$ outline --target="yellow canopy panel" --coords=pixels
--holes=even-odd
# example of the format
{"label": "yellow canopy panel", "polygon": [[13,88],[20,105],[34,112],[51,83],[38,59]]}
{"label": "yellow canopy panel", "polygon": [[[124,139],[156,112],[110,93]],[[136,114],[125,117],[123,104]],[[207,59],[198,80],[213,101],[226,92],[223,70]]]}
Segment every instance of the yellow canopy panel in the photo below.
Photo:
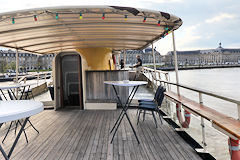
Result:
{"label": "yellow canopy panel", "polygon": [[10,48],[14,48],[29,52],[42,54],[55,53],[62,51],[69,51],[84,48],[90,48],[103,47],[110,48],[114,50],[131,49],[143,49],[151,43],[162,38],[172,31],[178,29],[182,24],[182,20],[178,17],[164,12],[141,9],[136,8],[113,6],[72,6],[70,7],[65,7],[43,8],[3,13],[0,14],[0,46]]}

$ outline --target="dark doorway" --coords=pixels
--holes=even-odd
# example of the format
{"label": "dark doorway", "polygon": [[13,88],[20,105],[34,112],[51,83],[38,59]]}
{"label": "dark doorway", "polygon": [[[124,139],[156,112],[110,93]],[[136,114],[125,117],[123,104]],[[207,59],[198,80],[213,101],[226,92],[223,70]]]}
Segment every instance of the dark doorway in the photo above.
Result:
{"label": "dark doorway", "polygon": [[82,76],[81,59],[80,55],[63,55],[65,56],[61,57],[61,81],[62,87],[61,85],[62,97],[62,106],[65,108],[76,108],[83,109],[82,87]]}

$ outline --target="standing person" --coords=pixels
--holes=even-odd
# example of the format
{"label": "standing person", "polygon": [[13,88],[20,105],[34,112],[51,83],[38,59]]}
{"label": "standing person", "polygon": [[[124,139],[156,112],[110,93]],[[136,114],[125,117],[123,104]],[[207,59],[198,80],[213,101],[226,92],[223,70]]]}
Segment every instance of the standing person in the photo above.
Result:
{"label": "standing person", "polygon": [[124,67],[124,60],[122,59],[121,58],[120,63],[121,69],[125,68]]}
{"label": "standing person", "polygon": [[137,55],[136,57],[137,59],[137,63],[132,67],[136,68],[136,74],[134,79],[135,79],[140,76],[140,74],[142,70],[142,61],[139,55]]}

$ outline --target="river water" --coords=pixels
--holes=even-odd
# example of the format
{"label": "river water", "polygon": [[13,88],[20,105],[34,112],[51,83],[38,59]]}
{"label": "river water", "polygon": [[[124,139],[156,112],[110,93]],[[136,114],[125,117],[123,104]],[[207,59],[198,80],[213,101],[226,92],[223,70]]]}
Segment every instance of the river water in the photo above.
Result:
{"label": "river water", "polygon": [[[240,101],[240,68],[223,68],[219,69],[213,69],[191,70],[185,70],[179,71],[179,83],[193,87],[216,93],[223,96],[235,99]],[[227,102],[214,98],[207,96],[203,96],[203,103],[214,109],[218,111],[226,114],[235,118],[237,118],[237,105],[232,103]],[[180,93],[186,96],[187,97],[192,98],[198,101],[198,93],[182,89]],[[175,82],[175,72],[170,72],[170,77],[171,81]]]}
{"label": "river water", "polygon": [[[219,69],[212,69],[190,70],[183,70],[179,71],[179,83],[200,89],[216,93],[216,94],[235,99],[240,101],[240,68],[223,68]],[[205,120],[206,126],[207,124],[206,131],[206,136],[207,148],[210,153],[217,159],[224,160],[229,159],[228,146],[227,141],[228,137],[219,132],[211,126],[211,123]],[[209,96],[203,95],[203,103],[208,106],[218,111],[234,118],[238,118],[237,109],[237,105],[233,103],[228,102],[215,98]],[[202,135],[200,123],[200,117],[192,116],[190,127],[187,131],[190,135],[196,139],[200,144],[202,140]],[[184,89],[180,89],[180,94],[185,96],[198,102],[199,101],[199,97],[198,93]],[[175,83],[175,72],[170,72],[170,80]],[[176,91],[176,89],[173,85],[171,89]]]}

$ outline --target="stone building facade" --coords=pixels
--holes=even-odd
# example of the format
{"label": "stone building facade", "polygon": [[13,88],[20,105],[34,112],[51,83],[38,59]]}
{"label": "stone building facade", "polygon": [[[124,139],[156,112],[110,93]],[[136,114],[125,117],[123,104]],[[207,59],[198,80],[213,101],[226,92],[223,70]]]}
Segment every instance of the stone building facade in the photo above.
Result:
{"label": "stone building facade", "polygon": [[[177,51],[178,64],[181,65],[217,65],[236,64],[240,64],[240,49],[231,49],[223,48],[221,45],[221,43],[219,43],[219,47],[215,49],[202,50],[184,51]],[[173,51],[171,51],[165,56],[164,57],[164,61],[166,65],[173,65],[174,63],[174,55]]]}
{"label": "stone building facade", "polygon": [[[42,69],[52,69],[52,61],[54,57],[54,54],[50,54],[41,56],[33,54],[27,53],[19,52],[19,67],[20,71],[25,71],[36,70],[37,68]],[[6,70],[6,68],[7,66],[7,69],[11,69],[15,70],[15,68],[11,68],[15,66],[16,62],[16,54],[14,51],[10,50],[0,50],[0,71]]]}
{"label": "stone building facade", "polygon": [[[152,48],[147,48],[143,50],[126,50],[126,64],[129,65],[134,65],[137,61],[136,56],[139,55],[141,57],[143,64],[153,64]],[[155,56],[155,60],[157,64],[160,64],[162,61],[162,57],[160,53],[155,49],[154,48]],[[123,59],[123,51],[120,55],[120,59]]]}

